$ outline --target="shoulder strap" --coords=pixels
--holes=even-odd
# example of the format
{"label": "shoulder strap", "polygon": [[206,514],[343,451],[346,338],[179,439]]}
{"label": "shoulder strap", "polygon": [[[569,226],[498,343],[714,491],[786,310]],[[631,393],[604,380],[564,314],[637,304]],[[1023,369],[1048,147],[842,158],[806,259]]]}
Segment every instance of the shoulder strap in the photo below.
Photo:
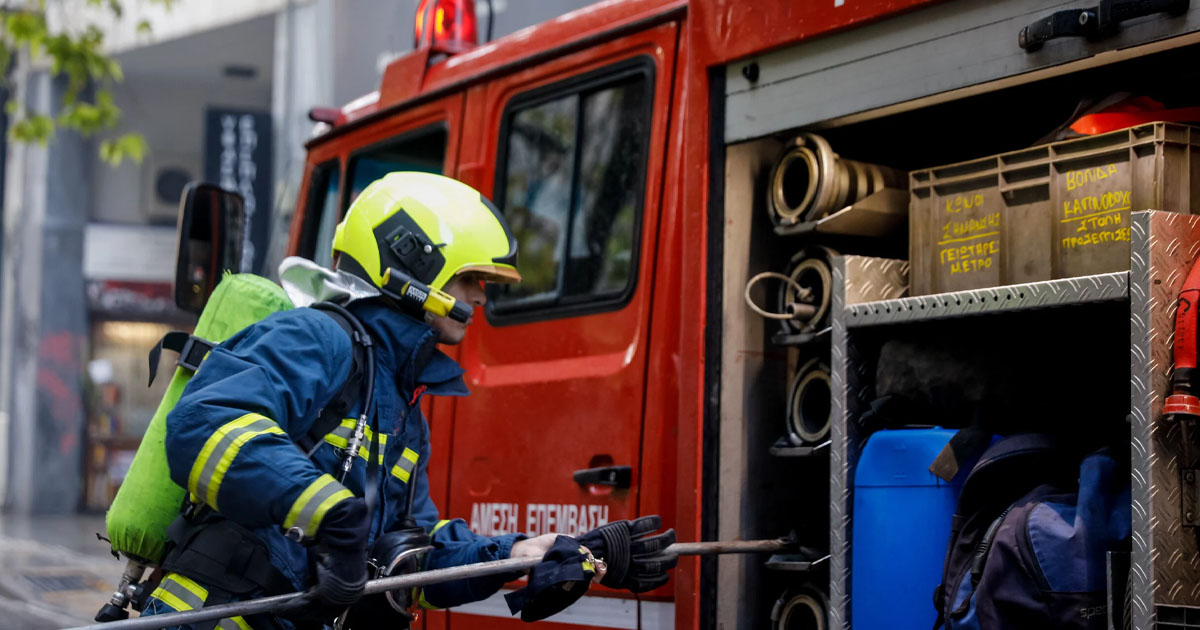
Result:
{"label": "shoulder strap", "polygon": [[1051,436],[1043,434],[1018,434],[1001,439],[987,448],[966,479],[959,497],[958,513],[965,516],[980,512],[998,514],[1013,501],[1043,483],[1051,483],[1077,466]]}
{"label": "shoulder strap", "polygon": [[366,368],[366,355],[372,344],[371,339],[356,317],[342,306],[328,302],[320,302],[312,305],[313,308],[327,315],[345,331],[351,339],[353,356],[350,374],[339,391],[323,408],[307,434],[297,442],[305,452],[311,454],[327,434],[337,429],[350,410],[363,396],[363,387]]}
{"label": "shoulder strap", "polygon": [[161,358],[161,354],[164,349],[173,351],[179,354],[177,365],[193,372],[197,371],[204,357],[217,345],[202,338],[180,331],[170,331],[149,351],[149,385],[153,385]]}
{"label": "shoulder strap", "polygon": [[[377,414],[373,412],[375,361],[373,343],[369,334],[359,319],[344,307],[333,302],[320,302],[313,305],[314,308],[332,317],[351,337],[354,355],[350,377],[333,401],[342,403],[350,401],[345,408],[335,415],[334,427],[339,425],[344,415],[352,406],[355,399],[363,401],[359,422],[370,422],[374,439],[368,440],[368,460],[364,496],[368,513],[373,516],[377,495],[379,471],[379,426]],[[326,433],[314,436],[314,430],[321,430],[316,424],[327,424],[331,421],[324,410],[307,436],[318,445]],[[348,456],[347,463],[338,476],[340,482],[358,454],[351,452]],[[356,388],[360,393],[355,397]],[[316,449],[312,446],[309,453]]]}

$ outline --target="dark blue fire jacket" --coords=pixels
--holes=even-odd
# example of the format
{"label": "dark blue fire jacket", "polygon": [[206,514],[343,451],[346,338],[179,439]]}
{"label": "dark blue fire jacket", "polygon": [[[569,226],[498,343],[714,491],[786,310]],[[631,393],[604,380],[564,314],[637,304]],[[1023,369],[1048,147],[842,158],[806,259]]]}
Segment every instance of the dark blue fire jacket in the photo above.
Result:
{"label": "dark blue fire jacket", "polygon": [[[462,519],[441,520],[430,496],[427,469],[430,452],[429,427],[418,405],[421,393],[455,396],[468,395],[459,365],[435,348],[436,332],[423,322],[392,310],[376,300],[359,300],[349,307],[372,335],[376,351],[375,412],[380,430],[369,433],[345,482],[335,481],[341,454],[359,413],[357,406],[339,428],[328,435],[310,459],[294,443],[306,435],[322,408],[338,394],[351,371],[353,345],[348,335],[330,316],[307,307],[278,313],[238,333],[211,351],[167,419],[166,451],[173,480],[222,515],[254,530],[270,548],[272,564],[300,590],[310,586],[308,549],[284,537],[283,531],[298,526],[307,536],[319,538],[321,518],[333,505],[365,492],[370,440],[377,440],[381,474],[371,538],[396,528],[409,492],[415,493],[413,510],[416,521],[432,534],[435,548],[428,556],[426,568],[432,569],[507,558],[519,534],[486,538],[472,533]],[[419,597],[425,607],[447,607],[487,598],[515,575],[500,575],[429,586]]]}

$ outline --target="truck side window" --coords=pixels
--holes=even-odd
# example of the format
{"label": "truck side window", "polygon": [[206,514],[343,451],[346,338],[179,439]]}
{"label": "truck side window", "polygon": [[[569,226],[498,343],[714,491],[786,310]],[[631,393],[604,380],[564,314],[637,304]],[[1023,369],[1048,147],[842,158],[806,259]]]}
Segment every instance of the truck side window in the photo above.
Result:
{"label": "truck side window", "polygon": [[504,121],[496,198],[518,241],[518,267],[525,281],[492,289],[492,314],[503,322],[506,313],[538,311],[554,317],[622,305],[633,289],[651,115],[648,64],[638,64],[637,69],[577,84],[573,87],[514,100]]}
{"label": "truck side window", "polygon": [[349,173],[349,194],[347,204],[351,203],[367,185],[391,172],[400,171],[418,171],[439,174],[443,174],[448,135],[443,123],[406,133],[357,154],[351,159]]}
{"label": "truck side window", "polygon": [[335,228],[339,220],[338,204],[339,198],[339,162],[335,159],[314,167],[309,186],[308,198],[298,255],[308,258],[326,267],[331,266],[331,245]]}

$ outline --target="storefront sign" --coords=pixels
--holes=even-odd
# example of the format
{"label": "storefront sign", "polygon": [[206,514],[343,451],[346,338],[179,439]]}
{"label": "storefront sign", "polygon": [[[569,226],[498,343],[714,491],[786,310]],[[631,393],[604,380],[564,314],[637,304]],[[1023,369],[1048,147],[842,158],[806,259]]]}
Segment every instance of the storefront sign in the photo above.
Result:
{"label": "storefront sign", "polygon": [[112,318],[129,319],[149,319],[158,320],[191,318],[174,304],[172,285],[168,283],[156,283],[104,280],[88,280],[86,289],[90,310],[96,314]]}
{"label": "storefront sign", "polygon": [[83,269],[84,277],[90,280],[116,280],[171,284],[174,280],[177,243],[177,230],[173,227],[90,223],[85,227]]}
{"label": "storefront sign", "polygon": [[272,127],[270,115],[262,111],[208,108],[206,112],[205,139],[205,179],[227,190],[238,192],[244,199],[248,230],[244,247],[243,271],[258,271],[267,251],[272,207],[271,188],[272,176]]}

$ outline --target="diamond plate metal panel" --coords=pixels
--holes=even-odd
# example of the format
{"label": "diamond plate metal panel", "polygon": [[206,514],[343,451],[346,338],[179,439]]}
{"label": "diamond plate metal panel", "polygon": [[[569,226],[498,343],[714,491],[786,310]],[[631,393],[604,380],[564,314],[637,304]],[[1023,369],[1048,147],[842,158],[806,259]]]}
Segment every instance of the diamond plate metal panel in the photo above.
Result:
{"label": "diamond plate metal panel", "polygon": [[850,581],[849,564],[851,481],[848,452],[847,418],[848,414],[847,331],[843,315],[845,296],[846,257],[835,257],[832,266],[833,277],[832,306],[831,373],[830,496],[830,572],[828,626],[834,630],[849,630],[849,589]]}
{"label": "diamond plate metal panel", "polygon": [[851,305],[882,300],[893,300],[905,297],[908,293],[909,262],[900,260],[859,256],[846,256],[845,261],[845,286],[844,304]]}
{"label": "diamond plate metal panel", "polygon": [[848,306],[845,315],[846,325],[851,328],[921,321],[927,321],[995,313],[1033,310],[1093,302],[1123,300],[1128,296],[1129,275],[1127,271],[1105,274],[983,289],[862,303]]}
{"label": "diamond plate metal panel", "polygon": [[1200,217],[1161,212],[1135,213],[1132,229],[1131,300],[1131,409],[1133,424],[1133,502],[1134,525],[1132,595],[1136,628],[1153,628],[1156,606],[1195,606],[1200,604],[1200,555],[1193,532],[1181,526],[1178,460],[1182,449],[1179,426],[1163,421],[1160,408],[1169,386],[1175,302],[1190,266],[1200,255]]}
{"label": "diamond plate metal panel", "polygon": [[900,297],[907,291],[907,265],[905,261],[853,256],[833,258],[833,281],[831,359],[832,417],[830,479],[830,592],[829,628],[850,630],[850,585],[853,473],[866,436],[857,422],[861,407],[869,401],[873,391],[874,363],[860,349],[858,342],[847,328],[845,314],[848,300],[874,301]]}
{"label": "diamond plate metal panel", "polygon": [[1155,610],[1153,605],[1152,544],[1150,494],[1150,417],[1153,406],[1154,392],[1151,382],[1150,340],[1152,334],[1150,288],[1150,217],[1139,213],[1134,215],[1131,226],[1131,266],[1129,287],[1131,315],[1131,455],[1132,538],[1130,588],[1131,611],[1133,627],[1140,630],[1154,628]]}

